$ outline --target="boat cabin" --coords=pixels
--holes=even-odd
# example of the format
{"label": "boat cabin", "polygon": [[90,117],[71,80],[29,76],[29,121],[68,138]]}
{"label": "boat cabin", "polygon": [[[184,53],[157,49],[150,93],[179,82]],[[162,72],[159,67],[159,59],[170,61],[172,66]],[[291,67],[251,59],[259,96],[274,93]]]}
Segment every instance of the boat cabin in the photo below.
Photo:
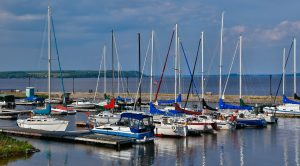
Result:
{"label": "boat cabin", "polygon": [[133,131],[138,133],[140,132],[143,132],[150,129],[154,127],[153,122],[153,117],[148,115],[139,114],[133,113],[122,113],[121,116],[120,120],[117,123],[117,125],[130,127],[131,130],[135,130]]}
{"label": "boat cabin", "polygon": [[0,94],[0,107],[3,108],[15,108],[16,104],[15,106],[15,96],[13,95]]}

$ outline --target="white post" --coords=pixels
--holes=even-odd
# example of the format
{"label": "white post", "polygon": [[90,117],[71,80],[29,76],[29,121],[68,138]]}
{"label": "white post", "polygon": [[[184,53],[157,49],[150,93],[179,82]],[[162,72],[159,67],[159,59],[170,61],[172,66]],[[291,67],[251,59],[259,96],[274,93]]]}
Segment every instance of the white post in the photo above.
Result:
{"label": "white post", "polygon": [[294,54],[294,94],[298,93],[296,91],[296,71],[297,73],[296,68],[296,39],[295,36],[293,40]]}
{"label": "white post", "polygon": [[49,103],[51,103],[51,8],[52,7],[48,6],[48,91],[49,99]]}
{"label": "white post", "polygon": [[240,87],[239,92],[240,90],[239,94],[240,100],[242,97],[242,36],[240,36],[240,51],[239,49],[240,53],[240,59],[239,57],[240,62],[239,60],[240,66],[239,81],[239,89]]}
{"label": "white post", "polygon": [[205,33],[201,32],[201,83],[202,94],[201,96],[203,100],[204,98],[204,34]]}
{"label": "white post", "polygon": [[223,54],[222,56],[223,52],[223,24],[224,16],[224,12],[222,12],[221,28],[220,41],[220,56],[219,71],[219,98],[222,98],[222,58]]}
{"label": "white post", "polygon": [[104,94],[106,94],[106,89],[107,91],[106,86],[106,48],[105,44],[103,50],[103,54],[104,68]]}
{"label": "white post", "polygon": [[174,89],[175,101],[176,103],[177,93],[177,52],[178,36],[178,27],[176,23],[175,28],[175,43],[174,41],[175,45],[175,61],[174,65],[175,79],[175,83],[174,87],[175,85]]}
{"label": "white post", "polygon": [[150,74],[150,102],[152,102],[152,98],[153,86],[153,62],[154,46],[154,32],[152,29],[151,38],[151,59]]}
{"label": "white post", "polygon": [[283,50],[283,62],[282,66],[283,74],[283,95],[285,95],[285,55],[286,57],[285,52],[285,47]]}

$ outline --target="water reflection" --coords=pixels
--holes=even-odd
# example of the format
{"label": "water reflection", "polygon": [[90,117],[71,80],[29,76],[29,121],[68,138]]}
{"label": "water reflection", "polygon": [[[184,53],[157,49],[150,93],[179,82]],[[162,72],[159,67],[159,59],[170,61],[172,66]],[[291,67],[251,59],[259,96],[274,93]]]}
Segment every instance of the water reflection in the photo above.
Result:
{"label": "water reflection", "polygon": [[[20,160],[12,159],[0,161],[0,165],[6,164],[19,166],[44,165],[129,165],[200,165],[204,166],[211,165],[242,165],[294,165],[299,166],[300,126],[300,119],[280,119],[279,124],[262,129],[248,129],[232,131],[218,131],[217,134],[205,135],[198,137],[176,138],[157,138],[153,144],[139,145],[135,145],[131,148],[120,151],[116,151],[109,148],[100,147],[91,145],[86,145],[66,143],[25,138],[17,138],[19,139],[26,140],[42,151],[28,158],[23,158]],[[79,114],[75,116],[66,116],[73,122],[84,118],[83,114]],[[0,121],[0,125],[15,125],[15,121]],[[70,129],[76,127],[71,125]]]}

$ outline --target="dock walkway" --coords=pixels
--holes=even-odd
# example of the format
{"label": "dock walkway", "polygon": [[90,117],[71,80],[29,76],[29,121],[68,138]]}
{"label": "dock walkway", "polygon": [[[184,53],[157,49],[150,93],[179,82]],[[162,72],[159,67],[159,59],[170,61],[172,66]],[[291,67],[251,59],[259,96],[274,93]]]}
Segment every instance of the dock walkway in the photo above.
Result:
{"label": "dock walkway", "polygon": [[75,143],[92,144],[102,146],[112,147],[120,151],[123,147],[127,147],[132,145],[135,141],[134,139],[116,136],[112,136],[100,134],[95,134],[88,130],[72,131],[45,131],[32,129],[28,129],[16,127],[1,127],[0,129],[0,133],[11,135],[27,137],[34,138],[38,138],[42,139],[53,140],[63,142]]}

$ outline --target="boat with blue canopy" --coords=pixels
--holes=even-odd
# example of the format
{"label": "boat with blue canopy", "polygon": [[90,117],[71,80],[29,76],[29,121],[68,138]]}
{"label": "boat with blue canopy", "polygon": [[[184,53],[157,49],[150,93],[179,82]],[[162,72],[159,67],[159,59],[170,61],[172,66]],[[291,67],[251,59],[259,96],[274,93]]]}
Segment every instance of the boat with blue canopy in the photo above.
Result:
{"label": "boat with blue canopy", "polygon": [[100,126],[96,127],[96,125],[92,130],[92,132],[97,133],[109,135],[113,135],[125,137],[134,138],[138,143],[149,142],[153,141],[154,139],[154,129],[155,127],[153,123],[153,117],[148,115],[146,115],[139,113],[126,112],[121,114],[119,121],[114,124],[107,124]]}

